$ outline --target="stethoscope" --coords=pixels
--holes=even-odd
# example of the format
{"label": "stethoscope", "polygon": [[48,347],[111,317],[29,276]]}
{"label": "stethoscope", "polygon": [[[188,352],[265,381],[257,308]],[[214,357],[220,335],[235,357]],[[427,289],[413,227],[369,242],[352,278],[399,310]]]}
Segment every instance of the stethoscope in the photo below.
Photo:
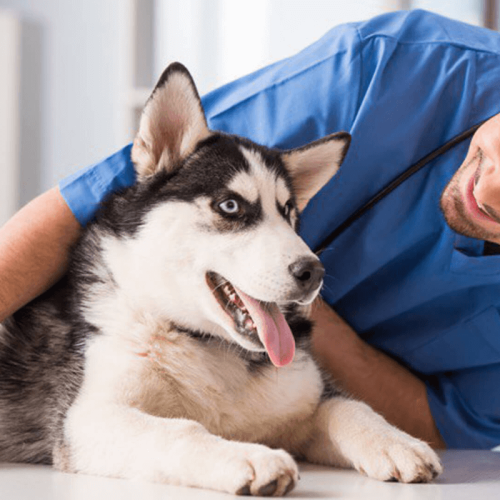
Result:
{"label": "stethoscope", "polygon": [[316,246],[314,252],[319,255],[337,238],[349,228],[360,218],[410,177],[422,169],[429,164],[435,159],[469,138],[474,134],[479,127],[489,119],[489,117],[458,135],[422,158],[406,170],[391,181],[361,207],[355,211],[329,234],[321,243]]}

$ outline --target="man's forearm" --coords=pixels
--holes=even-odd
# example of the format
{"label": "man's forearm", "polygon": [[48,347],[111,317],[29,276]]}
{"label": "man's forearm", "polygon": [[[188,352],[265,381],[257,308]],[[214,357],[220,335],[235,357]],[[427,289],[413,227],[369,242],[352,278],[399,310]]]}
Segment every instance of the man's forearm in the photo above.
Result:
{"label": "man's forearm", "polygon": [[445,444],[436,426],[429,407],[425,384],[408,370],[393,359],[362,341],[352,329],[333,311],[325,303],[317,301],[313,309],[313,318],[315,325],[313,336],[313,349],[321,365],[330,372],[342,388],[354,397],[364,401],[393,424],[412,435],[428,442],[435,448],[446,448]]}
{"label": "man's forearm", "polygon": [[81,230],[80,225],[64,201],[58,189],[54,188],[32,201],[22,209],[0,229],[0,321],[47,289],[61,277],[66,269],[70,248],[76,242]]}

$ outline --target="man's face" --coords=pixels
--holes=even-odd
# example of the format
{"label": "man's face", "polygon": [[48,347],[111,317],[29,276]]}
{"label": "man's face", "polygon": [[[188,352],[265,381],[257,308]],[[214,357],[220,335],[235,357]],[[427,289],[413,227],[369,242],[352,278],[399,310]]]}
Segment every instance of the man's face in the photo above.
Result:
{"label": "man's face", "polygon": [[447,223],[455,231],[467,236],[500,244],[500,113],[482,125],[473,136],[466,158],[443,192],[441,199],[441,207]]}

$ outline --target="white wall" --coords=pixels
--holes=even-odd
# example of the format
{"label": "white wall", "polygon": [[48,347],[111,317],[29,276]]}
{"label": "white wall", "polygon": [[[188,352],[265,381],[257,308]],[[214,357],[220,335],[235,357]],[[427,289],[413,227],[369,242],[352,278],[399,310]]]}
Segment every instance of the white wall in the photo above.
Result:
{"label": "white wall", "polygon": [[123,84],[123,70],[120,55],[123,42],[123,0],[0,0],[0,7],[9,8],[21,18],[22,22],[21,115],[21,176],[22,188],[21,201],[25,202],[40,192],[47,189],[72,170],[96,161],[121,145],[117,136],[120,96]]}
{"label": "white wall", "polygon": [[19,163],[19,94],[20,72],[20,25],[17,18],[8,11],[0,10],[0,68],[2,68],[2,76],[0,80],[0,172],[1,176],[0,183],[0,226],[6,221],[18,205]]}
{"label": "white wall", "polygon": [[430,0],[412,0],[412,6],[415,8],[419,8],[429,10],[444,15],[450,16],[471,24],[482,25],[482,8],[483,0]]}
{"label": "white wall", "polygon": [[156,18],[157,46],[155,61],[155,71],[158,75],[168,63],[177,60],[183,62],[193,74],[202,94],[216,87],[280,59],[291,55],[315,41],[335,25],[366,18],[394,9],[401,5],[401,0],[367,0],[352,2],[341,0],[182,0],[157,0]]}

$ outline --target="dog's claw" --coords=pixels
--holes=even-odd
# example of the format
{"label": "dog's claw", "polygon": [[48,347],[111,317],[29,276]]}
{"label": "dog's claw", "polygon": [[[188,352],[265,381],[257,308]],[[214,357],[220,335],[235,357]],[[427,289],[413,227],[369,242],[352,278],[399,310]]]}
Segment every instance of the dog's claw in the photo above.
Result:
{"label": "dog's claw", "polygon": [[276,492],[278,485],[278,480],[274,480],[259,489],[258,494],[261,496],[271,496]]}
{"label": "dog's claw", "polygon": [[240,488],[236,493],[236,495],[241,496],[250,496],[251,494],[250,487],[248,484]]}
{"label": "dog's claw", "polygon": [[[432,479],[434,479],[439,476],[440,472],[431,464],[430,466],[430,470],[432,477]],[[441,467],[441,463],[439,463],[440,465]]]}
{"label": "dog's claw", "polygon": [[288,493],[294,489],[295,485],[295,483],[293,479],[292,479],[286,488],[283,494],[284,496],[288,494]]}

